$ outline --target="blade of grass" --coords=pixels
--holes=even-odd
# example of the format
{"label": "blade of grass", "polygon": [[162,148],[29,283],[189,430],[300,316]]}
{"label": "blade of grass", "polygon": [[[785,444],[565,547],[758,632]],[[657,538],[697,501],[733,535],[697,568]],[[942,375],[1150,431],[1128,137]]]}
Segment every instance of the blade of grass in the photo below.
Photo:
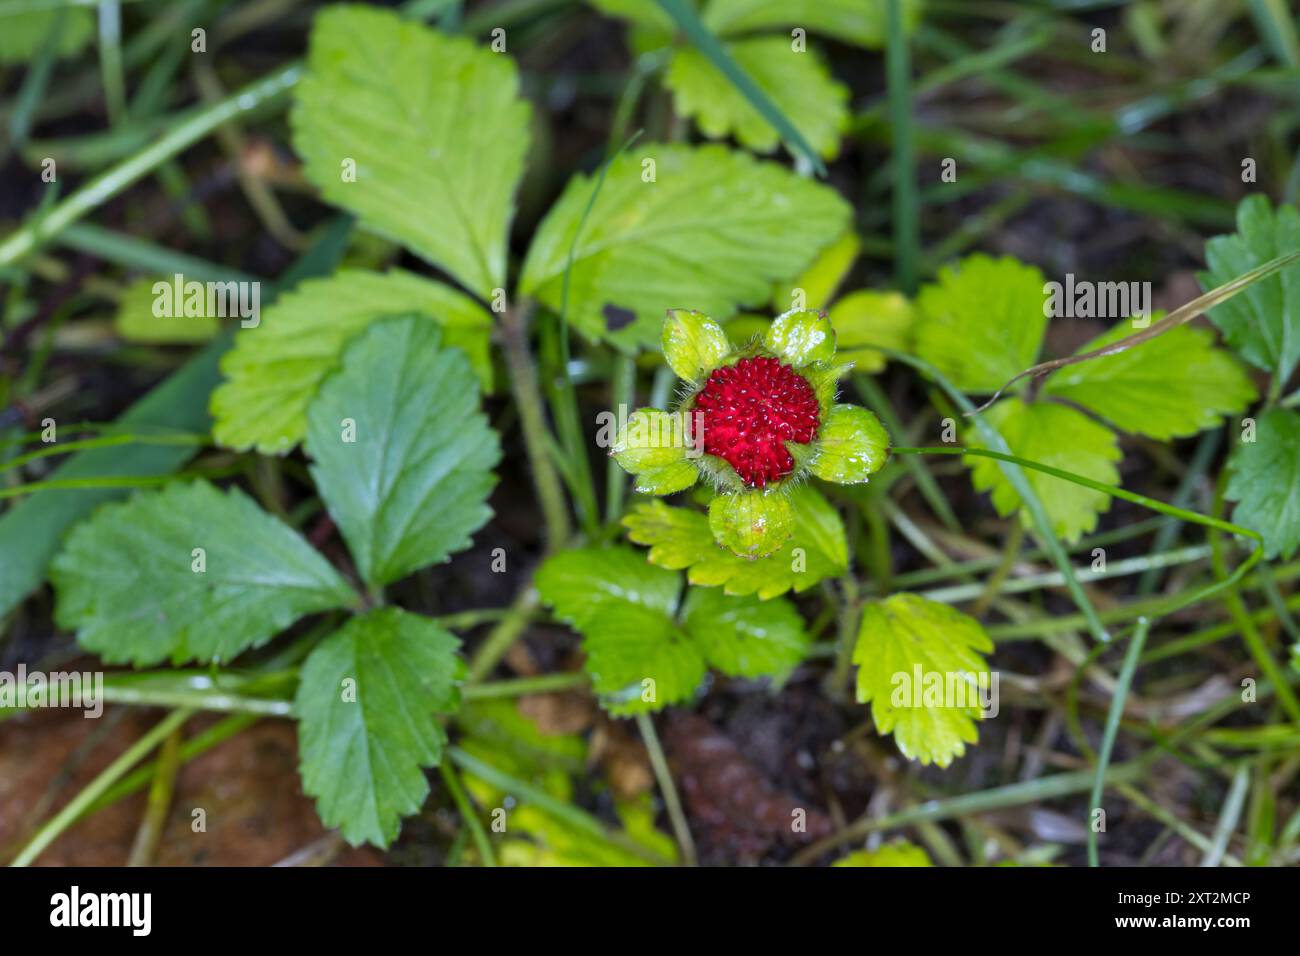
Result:
{"label": "blade of grass", "polygon": [[[1093,814],[1100,808],[1106,776],[1127,697],[1150,627],[1150,619],[1144,617],[1139,619],[1133,636],[1130,640],[1113,694],[1104,730],[1101,748],[1098,757],[1089,805]],[[1089,866],[1099,867],[1098,844],[1098,830],[1094,824],[1088,827],[1087,847]]]}
{"label": "blade of grass", "polygon": [[919,254],[919,238],[915,159],[912,131],[911,88],[909,42],[904,30],[900,0],[888,0],[888,40],[886,50],[886,76],[892,143],[892,204],[896,283],[908,296],[915,292]]}
{"label": "blade of grass", "polygon": [[769,123],[775,128],[792,152],[823,178],[826,174],[826,169],[819,156],[785,114],[735,61],[715,35],[706,27],[686,0],[655,0],[659,7],[674,20],[690,42],[713,64]]}

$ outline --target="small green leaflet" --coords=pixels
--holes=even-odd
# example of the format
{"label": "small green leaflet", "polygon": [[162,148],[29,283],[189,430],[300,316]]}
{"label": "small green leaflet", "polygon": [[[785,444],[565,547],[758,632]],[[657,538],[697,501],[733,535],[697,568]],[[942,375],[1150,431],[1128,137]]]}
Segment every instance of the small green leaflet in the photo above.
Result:
{"label": "small green leaflet", "polygon": [[1043,273],[1010,257],[996,259],[977,253],[940,270],[937,282],[923,287],[916,301],[918,314],[914,332],[916,353],[934,366],[959,389],[976,393],[991,393],[1036,361],[1046,325]]}
{"label": "small green leaflet", "polygon": [[234,348],[222,358],[221,368],[228,380],[214,391],[211,402],[215,439],[223,446],[240,450],[253,448],[265,454],[286,454],[306,436],[306,411],[323,378],[336,367],[346,342],[384,315],[419,313],[444,329],[444,343],[464,349],[485,389],[491,386],[489,339],[492,322],[489,313],[471,298],[445,285],[397,269],[382,273],[346,269],[330,277],[306,281],[267,309],[256,328],[241,329]]}
{"label": "small green leaflet", "polygon": [[228,662],[244,650],[266,642],[304,615],[356,604],[356,595],[324,558],[292,529],[266,513],[237,488],[226,493],[203,481],[168,485],[160,491],[139,493],[124,502],[106,505],[74,529],[50,569],[58,600],[57,619],[61,627],[77,630],[80,644],[110,663],[154,664],[168,659],[177,664],[190,660]]}
{"label": "small green leaflet", "polygon": [[900,751],[910,759],[945,767],[979,738],[976,723],[982,712],[981,695],[995,692],[990,671],[981,653],[992,652],[993,643],[976,620],[952,608],[911,593],[897,593],[884,600],[866,605],[852,661],[858,665],[857,701],[870,704],[878,733],[893,733]]}
{"label": "small green leaflet", "polygon": [[584,635],[583,648],[587,655],[586,667],[601,702],[611,714],[624,715],[655,710],[691,698],[710,664],[732,676],[756,677],[784,674],[805,657],[810,640],[795,609],[780,597],[765,603],[753,598],[724,596],[721,592],[690,590],[679,614],[681,575],[647,563],[640,554],[624,546],[606,549],[588,548],[563,552],[548,559],[537,574],[537,587],[543,601],[553,607],[556,615]]}
{"label": "small green leaflet", "polygon": [[325,381],[308,412],[307,453],[315,460],[311,470],[322,498],[347,541],[360,575],[372,588],[388,584],[471,545],[471,535],[492,517],[486,500],[496,480],[491,470],[500,459],[500,444],[480,408],[476,379],[463,352],[441,346],[439,326],[415,316],[384,320],[370,327],[344,349],[341,368]]}
{"label": "small green leaflet", "polygon": [[[846,230],[850,208],[831,188],[800,178],[782,167],[716,146],[638,144],[634,152],[615,157],[574,250],[569,296],[569,322],[590,339],[607,338],[621,347],[658,347],[665,312],[670,309],[695,309],[722,321],[740,307],[766,302],[776,281],[796,275]],[[520,290],[558,311],[561,305],[563,278],[573,240],[592,195],[593,179],[579,174],[570,183],[538,229],[525,262]]]}
{"label": "small green leaflet", "polygon": [[[1082,405],[1121,429],[1161,440],[1191,435],[1218,424],[1224,415],[1241,411],[1257,396],[1246,370],[1229,354],[1213,347],[1212,331],[1183,325],[1172,328],[1150,341],[1120,352],[1062,368],[1047,379],[1041,393]],[[1090,352],[1134,333],[1127,321],[1121,321],[1111,330],[1079,349],[1078,353]]]}
{"label": "small green leaflet", "polygon": [[507,235],[528,143],[529,105],[518,94],[518,75],[511,57],[481,48],[471,40],[443,35],[388,11],[359,6],[331,6],[317,14],[311,36],[307,75],[299,85],[291,118],[294,146],[304,160],[305,173],[330,202],[356,213],[364,226],[400,243],[448,273],[485,300],[505,284]]}
{"label": "small green leaflet", "polygon": [[352,619],[313,650],[302,667],[294,712],[299,721],[300,767],[304,791],[315,799],[321,820],[329,827],[338,828],[351,845],[367,842],[386,847],[397,837],[401,817],[421,808],[429,790],[423,769],[440,763],[446,737],[435,715],[455,712],[459,703],[458,682],[464,678],[464,664],[457,655],[459,640],[430,620],[393,608],[382,608]]}
{"label": "small green leaflet", "polygon": [[[1014,455],[1113,485],[1120,483],[1115,463],[1122,458],[1115,433],[1077,410],[1063,405],[1041,401],[1027,404],[1017,397],[1004,400],[982,414],[1002,435]],[[1096,527],[1097,515],[1110,507],[1110,495],[1038,471],[1025,468],[1026,479],[1041,500],[1057,535],[1072,543]],[[999,514],[1007,517],[1019,509],[1022,501],[994,459],[967,457],[974,485],[979,491],[991,491],[993,503]],[[987,448],[976,429],[970,428],[966,437],[969,447]],[[1029,512],[1020,513],[1026,527],[1032,526]]]}
{"label": "small green leaflet", "polygon": [[[1278,274],[1258,282],[1211,310],[1208,316],[1220,329],[1231,346],[1247,361],[1273,374],[1279,382],[1288,379],[1300,360],[1300,265],[1292,265]],[[1281,206],[1275,212],[1266,197],[1257,194],[1243,199],[1237,210],[1238,232],[1209,239],[1205,248],[1208,269],[1197,276],[1206,292],[1224,284],[1278,256],[1300,248],[1300,214],[1294,206]]]}
{"label": "small green leaflet", "polygon": [[[795,51],[787,37],[777,36],[741,40],[726,46],[736,63],[790,120],[817,153],[828,160],[839,154],[840,139],[848,122],[848,89],[834,80],[824,59],[815,50]],[[676,111],[693,119],[707,138],[720,139],[733,135],[743,145],[758,152],[773,153],[782,142],[779,133],[704,54],[693,48],[684,48],[676,52],[665,76],[665,85],[673,92]]]}
{"label": "small green leaflet", "polygon": [[836,333],[838,360],[854,363],[854,371],[873,374],[886,366],[886,356],[877,349],[882,347],[900,351],[909,351],[915,316],[915,307],[901,292],[863,290],[850,293],[834,303],[830,310],[830,318]]}
{"label": "small green leaflet", "polygon": [[871,850],[860,850],[850,853],[831,864],[837,867],[932,867],[933,864],[924,849],[909,842],[898,840]]}
{"label": "small green leaflet", "polygon": [[718,588],[691,588],[682,610],[682,625],[693,638],[709,662],[728,675],[754,678],[786,672],[807,655],[809,640],[797,611],[787,600],[760,601],[730,597]]}
{"label": "small green leaflet", "polygon": [[188,344],[208,341],[220,331],[220,324],[216,316],[208,315],[197,316],[175,315],[155,316],[153,309],[158,299],[153,290],[156,280],[144,277],[128,286],[118,304],[114,320],[114,330],[124,341],[151,344]]}
{"label": "small green leaflet", "polygon": [[788,591],[803,592],[825,578],[841,576],[848,567],[848,553],[843,523],[834,508],[810,485],[801,485],[790,492],[795,520],[794,535],[774,554],[765,558],[747,559],[717,545],[705,514],[689,508],[672,507],[657,499],[639,503],[622,519],[630,540],[650,547],[649,559],[653,564],[673,570],[686,569],[689,583],[705,587],[721,586],[727,595],[757,594],[762,600],[778,596]]}
{"label": "small green leaflet", "polygon": [[1228,463],[1230,477],[1225,493],[1227,498],[1237,502],[1233,515],[1234,522],[1263,535],[1266,557],[1291,557],[1300,545],[1300,413],[1285,409],[1274,409],[1258,420],[1253,441],[1243,441],[1231,454]]}

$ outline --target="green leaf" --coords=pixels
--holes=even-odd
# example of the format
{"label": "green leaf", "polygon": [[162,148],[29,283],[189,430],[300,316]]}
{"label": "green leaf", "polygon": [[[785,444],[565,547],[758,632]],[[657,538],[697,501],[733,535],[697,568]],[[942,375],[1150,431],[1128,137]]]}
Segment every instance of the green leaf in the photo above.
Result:
{"label": "green leaf", "polygon": [[[507,236],[528,143],[529,106],[518,94],[517,68],[508,56],[483,49],[471,40],[443,35],[389,12],[362,6],[335,6],[317,14],[311,36],[307,75],[299,84],[291,120],[295,148],[304,161],[304,172],[330,202],[356,213],[367,228],[397,241],[454,277],[485,300],[505,285]],[[355,181],[347,181],[345,161],[355,161]]]}
{"label": "green leaf", "polygon": [[936,283],[925,286],[918,295],[914,345],[919,356],[932,364],[957,387],[968,392],[994,392],[1008,381],[1036,361],[1046,327],[1044,277],[1038,269],[1008,257],[994,259],[980,253],[941,269]]}
{"label": "green leaf", "polygon": [[787,312],[775,318],[767,330],[764,339],[765,347],[792,367],[798,368],[818,362],[827,363],[835,359],[836,349],[835,333],[827,316],[820,312],[804,310]]}
{"label": "green leaf", "polygon": [[717,590],[691,591],[677,619],[682,584],[680,575],[651,565],[635,550],[617,547],[565,551],[548,559],[539,571],[535,582],[542,600],[553,607],[556,615],[582,633],[587,670],[603,706],[612,714],[623,715],[652,711],[691,698],[706,674],[706,658],[729,674],[755,677],[785,673],[805,655],[809,639],[793,607],[780,598],[765,603],[753,598],[730,597]]}
{"label": "green leaf", "polygon": [[190,344],[211,340],[220,330],[220,324],[216,316],[155,315],[154,306],[158,299],[153,290],[155,279],[145,278],[132,283],[121,296],[114,319],[114,328],[119,337],[128,342],[151,344]]}
{"label": "green leaf", "polygon": [[835,509],[809,484],[792,488],[790,498],[794,514],[794,533],[774,555],[756,559],[742,557],[717,545],[705,514],[691,509],[671,507],[659,500],[639,503],[622,519],[630,540],[650,547],[649,560],[654,564],[674,570],[685,569],[690,584],[709,587],[721,586],[727,595],[756,594],[764,600],[790,591],[802,592],[824,579],[843,575],[849,563],[844,525]]}
{"label": "green leaf", "polygon": [[265,454],[286,454],[306,435],[306,411],[323,378],[336,367],[345,343],[384,315],[419,313],[444,330],[444,344],[464,349],[485,389],[491,387],[490,333],[492,324],[489,313],[469,297],[445,285],[400,270],[378,273],[343,269],[332,277],[308,281],[264,311],[259,326],[239,331],[234,348],[222,359],[221,367],[228,380],[212,394],[211,407],[215,419],[214,436],[220,445],[240,450],[253,448]]}
{"label": "green leaf", "polygon": [[0,12],[0,64],[27,64],[42,51],[61,13],[63,18],[54,52],[58,58],[72,57],[84,49],[95,32],[95,17],[92,10],[80,7],[73,7],[65,10],[32,10],[20,12]]}
{"label": "green leaf", "polygon": [[[1122,457],[1114,432],[1073,408],[1049,402],[1026,403],[1016,397],[1000,402],[983,414],[988,422],[1000,432],[1014,455],[1109,484],[1120,483],[1115,463]],[[1095,529],[1098,514],[1110,508],[1110,495],[1041,472],[1025,469],[1026,479],[1041,501],[1057,535],[1070,542]],[[968,457],[974,485],[979,491],[991,491],[993,503],[1000,516],[1009,516],[1020,508],[1021,499],[993,459]],[[971,447],[988,448],[974,427],[968,433],[967,442]],[[1020,515],[1027,528],[1032,520],[1026,511]]]}
{"label": "green leaf", "polygon": [[395,608],[382,608],[352,619],[313,650],[302,667],[294,711],[298,719],[303,790],[315,799],[320,817],[326,826],[338,829],[353,846],[366,841],[385,848],[397,837],[401,817],[419,811],[430,789],[422,769],[439,764],[447,738],[435,715],[455,712],[459,703],[458,683],[464,678],[465,667],[457,654],[459,640],[430,620]]}
{"label": "green leaf", "polygon": [[[789,37],[775,36],[740,40],[725,46],[737,64],[788,118],[816,152],[828,160],[838,156],[841,137],[848,124],[848,88],[835,81],[824,58],[814,49],[795,50]],[[781,143],[780,134],[716,66],[699,50],[684,47],[676,52],[663,82],[673,93],[676,112],[695,121],[702,133],[713,140],[734,136],[740,144],[759,152],[772,153]]]}
{"label": "green leaf", "polygon": [[1237,502],[1232,519],[1238,524],[1262,534],[1265,544],[1265,553],[1269,558],[1280,555],[1288,559],[1300,546],[1300,413],[1284,409],[1274,409],[1258,420],[1253,442],[1242,442],[1231,454],[1228,463],[1230,477],[1225,493],[1227,499]]}
{"label": "green leaf", "polygon": [[952,608],[910,593],[899,593],[865,608],[853,657],[858,667],[857,698],[860,703],[871,703],[873,720],[879,733],[892,733],[901,752],[908,758],[945,767],[979,739],[976,724],[982,711],[975,683],[983,682],[985,690],[992,690],[989,669],[980,652],[992,652],[993,644],[978,622]]}
{"label": "green leaf", "polygon": [[885,464],[889,457],[890,441],[888,433],[873,413],[859,406],[848,404],[840,404],[834,406],[820,427],[816,442],[817,451],[808,465],[812,473],[821,479],[841,484],[864,483]]}
{"label": "green leaf", "polygon": [[471,536],[493,515],[486,500],[497,479],[490,471],[500,459],[500,444],[481,410],[476,381],[467,359],[459,349],[442,348],[440,328],[416,316],[377,322],[345,348],[340,369],[325,381],[309,410],[306,449],[314,461],[311,471],[321,496],[345,538],[361,577],[372,587],[383,586],[470,546]]}
{"label": "green leaf", "polygon": [[686,489],[698,480],[699,472],[695,463],[687,457],[687,452],[686,417],[654,408],[643,408],[630,414],[610,450],[616,461],[627,471],[637,477],[636,491],[643,494],[666,495]]}
{"label": "green leaf", "polygon": [[652,0],[587,0],[593,7],[608,15],[624,19],[637,26],[670,34],[676,30],[675,21]]}
{"label": "green leaf", "polygon": [[102,507],[92,518],[76,526],[52,566],[51,575],[58,597],[57,619],[61,627],[77,630],[80,644],[110,663],[154,664],[169,658],[176,664],[191,660],[227,662],[249,647],[261,645],[304,615],[355,604],[356,596],[324,558],[290,528],[266,513],[237,488],[225,493],[203,481],[174,484]]}
{"label": "green leaf", "polygon": [[924,849],[906,841],[900,840],[879,847],[873,850],[861,850],[850,853],[831,864],[837,867],[932,867],[933,864]]}
{"label": "green leaf", "polygon": [[[1235,350],[1250,363],[1273,373],[1278,380],[1287,380],[1300,360],[1300,265],[1294,265],[1255,284],[1209,311],[1209,316]],[[1237,233],[1211,238],[1206,244],[1206,258],[1209,269],[1197,275],[1206,292],[1227,282],[1278,256],[1300,248],[1300,214],[1294,206],[1281,206],[1275,212],[1266,197],[1257,194],[1244,199],[1237,209]]]}
{"label": "green leaf", "polygon": [[817,310],[828,308],[837,290],[843,282],[861,251],[861,241],[856,232],[850,230],[824,249],[810,265],[793,280],[780,282],[774,288],[772,301],[778,312],[806,308]]}
{"label": "green leaf", "polygon": [[730,494],[717,494],[710,503],[708,517],[709,525],[716,541],[729,548],[737,555],[754,558],[767,556],[779,549],[791,536],[794,526],[793,511],[785,489],[750,490]]}
{"label": "green leaf", "polygon": [[700,649],[674,621],[682,585],[679,575],[648,564],[642,556],[628,548],[588,549],[565,551],[549,559],[539,571],[535,582],[542,600],[553,607],[556,615],[583,633],[586,668],[603,706],[612,714],[623,715],[655,710],[690,697],[705,675],[706,665]]}
{"label": "green leaf", "polygon": [[795,607],[786,600],[778,598],[766,601],[754,598],[732,598],[718,588],[691,588],[683,608],[683,625],[694,638],[710,664],[729,676],[753,678],[787,673],[807,656],[811,640]]}
{"label": "green leaf", "polygon": [[875,373],[885,368],[886,358],[879,348],[907,351],[911,348],[911,337],[915,319],[915,307],[902,293],[864,290],[847,294],[830,308],[830,319],[836,335],[837,357],[840,361],[852,362],[856,372]]}
{"label": "green leaf", "polygon": [[[756,306],[768,299],[773,281],[796,274],[848,227],[849,207],[832,189],[800,178],[784,168],[718,147],[649,144],[614,158],[574,250],[569,297],[569,322],[589,338],[608,338],[622,347],[658,345],[665,310],[677,308],[695,309],[722,321],[742,306]],[[558,311],[570,247],[591,197],[592,179],[579,175],[571,181],[534,236],[524,268],[520,290]]]}
{"label": "green leaf", "polygon": [[694,383],[702,381],[732,350],[731,344],[719,324],[707,316],[693,310],[675,310],[669,310],[662,334],[662,346],[666,362],[681,379]]}
{"label": "green leaf", "polygon": [[[720,34],[731,35],[775,28],[787,29],[797,27],[823,34],[838,41],[854,43],[872,49],[884,48],[887,36],[887,0],[710,0],[703,13],[705,24]],[[910,33],[919,21],[920,0],[901,0],[905,32]]]}
{"label": "green leaf", "polygon": [[[1222,416],[1243,410],[1257,395],[1248,374],[1230,354],[1213,347],[1213,335],[1209,330],[1179,325],[1148,342],[1117,353],[1062,368],[1047,379],[1042,393],[1083,405],[1121,429],[1161,440],[1191,435],[1218,424]],[[1127,322],[1122,322],[1078,351],[1088,353],[1132,334]]]}

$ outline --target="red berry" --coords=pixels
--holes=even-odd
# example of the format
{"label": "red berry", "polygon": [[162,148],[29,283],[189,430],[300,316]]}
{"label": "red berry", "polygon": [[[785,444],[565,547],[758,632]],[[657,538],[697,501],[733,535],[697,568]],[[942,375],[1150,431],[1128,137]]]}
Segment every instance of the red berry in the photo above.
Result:
{"label": "red berry", "polygon": [[733,365],[715,369],[696,398],[694,408],[703,413],[704,452],[727,460],[748,486],[761,488],[790,474],[794,468],[794,460],[784,444],[788,441],[805,444],[815,439],[819,425],[819,405],[813,389],[804,378],[774,358],[757,357],[743,359]]}

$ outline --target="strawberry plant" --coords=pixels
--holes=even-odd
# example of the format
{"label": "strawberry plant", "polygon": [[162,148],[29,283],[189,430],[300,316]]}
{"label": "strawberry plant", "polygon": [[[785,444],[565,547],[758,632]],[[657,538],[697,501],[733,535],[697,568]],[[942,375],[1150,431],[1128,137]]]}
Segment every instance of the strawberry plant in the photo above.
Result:
{"label": "strawberry plant", "polygon": [[[7,173],[24,184],[0,210],[5,312],[0,370],[0,737],[45,734],[40,708],[61,706],[42,675],[75,662],[110,713],[152,721],[52,808],[42,797],[0,822],[0,844],[17,865],[57,860],[77,821],[151,789],[131,862],[166,861],[165,821],[201,811],[186,774],[268,732],[287,754],[273,776],[332,858],[523,866],[792,862],[850,867],[1180,861],[1281,864],[1300,860],[1297,551],[1300,547],[1300,217],[1286,172],[1250,186],[1207,196],[1152,180],[1146,152],[1180,140],[1133,132],[1240,81],[1183,77],[1172,94],[1126,68],[1106,75],[1132,95],[1119,119],[1035,78],[1055,65],[1021,58],[1088,36],[1070,11],[979,3],[1000,27],[973,49],[952,30],[953,5],[899,1],[625,0],[313,5],[268,34],[279,5],[212,2],[129,12],[126,44],[111,14],[61,2],[0,11]],[[1178,13],[1134,3],[1125,42],[1178,79],[1158,26]],[[75,72],[93,42],[99,55],[98,88]],[[1090,250],[1094,211],[1117,252]]]}

